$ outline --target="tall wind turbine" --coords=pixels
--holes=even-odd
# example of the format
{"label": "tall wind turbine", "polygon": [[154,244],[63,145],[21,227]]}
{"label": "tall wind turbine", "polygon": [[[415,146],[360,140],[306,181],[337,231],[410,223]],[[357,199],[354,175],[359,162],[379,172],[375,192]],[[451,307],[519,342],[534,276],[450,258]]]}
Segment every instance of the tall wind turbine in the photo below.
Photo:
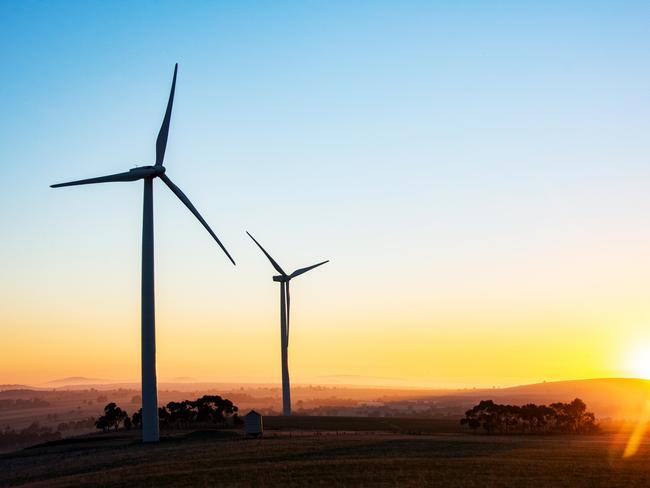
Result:
{"label": "tall wind turbine", "polygon": [[154,245],[153,222],[153,182],[155,178],[160,178],[197,218],[218,244],[234,265],[234,260],[209,226],[185,194],[165,175],[166,169],[163,165],[168,136],[176,82],[178,64],[176,63],[166,111],[156,142],[156,159],[154,165],[137,167],[126,172],[105,176],[52,185],[52,188],[110,182],[128,182],[144,179],[142,250],[141,315],[141,353],[143,442],[155,442],[159,440],[159,431],[155,348],[155,306],[154,283]]}
{"label": "tall wind turbine", "polygon": [[290,280],[328,262],[328,260],[303,268],[298,269],[290,274],[285,273],[281,267],[251,234],[247,232],[250,238],[254,241],[271,263],[279,275],[273,276],[273,281],[280,283],[280,314],[281,336],[282,387],[283,411],[283,415],[290,416],[291,412],[290,381],[289,377],[288,362],[289,327],[290,319],[290,293],[289,286]]}

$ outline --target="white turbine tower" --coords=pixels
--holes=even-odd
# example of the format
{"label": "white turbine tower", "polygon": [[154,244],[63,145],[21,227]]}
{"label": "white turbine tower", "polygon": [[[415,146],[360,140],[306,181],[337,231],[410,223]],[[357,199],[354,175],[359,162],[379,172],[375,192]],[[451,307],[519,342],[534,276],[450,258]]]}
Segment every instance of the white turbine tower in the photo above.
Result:
{"label": "white turbine tower", "polygon": [[143,442],[155,442],[159,440],[155,342],[155,306],[154,283],[154,245],[153,222],[153,180],[159,177],[187,207],[201,223],[222,249],[234,265],[235,262],[212,230],[187,197],[165,174],[166,169],[163,164],[169,129],[175,89],[178,64],[176,64],[166,111],[156,142],[156,160],[154,165],[136,167],[128,172],[52,185],[53,188],[69,186],[111,182],[129,182],[144,179],[142,251],[141,314],[141,340],[142,410]]}
{"label": "white turbine tower", "polygon": [[275,269],[280,275],[273,276],[273,281],[280,282],[280,314],[281,336],[282,389],[283,409],[283,415],[290,416],[291,412],[290,381],[289,377],[288,362],[289,327],[290,319],[290,293],[289,286],[290,280],[330,261],[328,260],[307,267],[298,269],[290,274],[285,273],[279,265],[251,234],[247,232],[248,236],[254,241],[271,263]]}

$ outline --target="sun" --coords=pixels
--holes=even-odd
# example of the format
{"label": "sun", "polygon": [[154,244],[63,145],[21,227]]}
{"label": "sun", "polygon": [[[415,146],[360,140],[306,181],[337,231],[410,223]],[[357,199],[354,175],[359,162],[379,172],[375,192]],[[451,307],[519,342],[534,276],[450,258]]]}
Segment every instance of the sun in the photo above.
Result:
{"label": "sun", "polygon": [[627,356],[627,368],[630,373],[637,377],[644,379],[650,379],[650,344],[641,344],[634,347]]}

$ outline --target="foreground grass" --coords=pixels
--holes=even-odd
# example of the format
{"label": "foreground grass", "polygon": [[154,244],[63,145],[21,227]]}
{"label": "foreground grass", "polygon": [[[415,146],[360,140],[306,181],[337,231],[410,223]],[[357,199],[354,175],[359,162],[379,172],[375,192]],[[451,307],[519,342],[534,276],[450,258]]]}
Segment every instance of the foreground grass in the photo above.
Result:
{"label": "foreground grass", "polygon": [[601,486],[650,486],[650,446],[644,443],[636,456],[623,461],[622,454],[626,439],[611,434],[585,437],[498,436],[494,437],[447,433],[416,435],[399,432],[419,430],[407,420],[393,419],[385,432],[377,432],[385,419],[361,422],[362,430],[358,432],[343,428],[354,424],[347,421],[323,418],[312,420],[312,426],[334,425],[334,431],[309,430],[310,421],[304,417],[288,424],[286,419],[277,420],[277,428],[291,427],[298,430],[269,431],[263,440],[244,440],[238,432],[219,431],[183,432],[168,436],[158,445],[142,445],[135,434],[116,434],[75,439],[0,456],[0,486],[22,485],[35,487],[94,486],[208,487],[377,486],[473,486],[477,487],[532,486],[596,487]]}

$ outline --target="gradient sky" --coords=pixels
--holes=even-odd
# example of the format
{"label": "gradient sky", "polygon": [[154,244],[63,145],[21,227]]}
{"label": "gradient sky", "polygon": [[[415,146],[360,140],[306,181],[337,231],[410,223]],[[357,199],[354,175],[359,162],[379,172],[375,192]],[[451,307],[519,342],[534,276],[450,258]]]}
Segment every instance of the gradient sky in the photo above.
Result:
{"label": "gradient sky", "polygon": [[180,67],[165,166],[230,250],[239,265],[233,267],[196,220],[159,181],[155,189],[158,374],[161,380],[184,376],[213,381],[279,381],[279,292],[271,266],[243,232],[249,229],[284,267],[292,269],[330,258],[330,264],[293,281],[290,368],[294,382],[347,382],[444,386],[488,386],[561,379],[644,374],[643,358],[650,358],[650,20],[648,2],[184,2],[42,2],[14,0],[0,2],[0,178],[0,382],[36,383],[73,375],[120,380],[139,379],[139,298],[142,183],[114,184],[52,190],[51,183],[118,172],[152,162],[175,61]]}

